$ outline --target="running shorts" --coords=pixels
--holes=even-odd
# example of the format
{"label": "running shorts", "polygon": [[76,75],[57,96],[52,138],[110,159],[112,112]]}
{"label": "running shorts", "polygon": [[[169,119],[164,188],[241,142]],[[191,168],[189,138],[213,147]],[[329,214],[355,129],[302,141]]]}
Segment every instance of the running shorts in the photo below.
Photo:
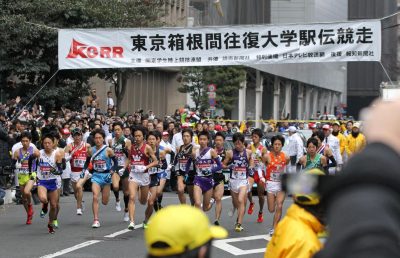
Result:
{"label": "running shorts", "polygon": [[130,182],[134,182],[140,186],[149,186],[150,184],[150,175],[147,173],[140,173],[130,172],[129,179]]}
{"label": "running shorts", "polygon": [[204,193],[212,189],[214,185],[214,181],[212,177],[209,177],[195,176],[194,181],[194,185],[200,187],[202,191],[202,193]]}
{"label": "running shorts", "polygon": [[224,185],[225,183],[225,177],[223,173],[214,173],[213,176],[214,183],[213,187],[215,188],[216,187],[220,184]]}
{"label": "running shorts", "polygon": [[38,180],[38,186],[40,186],[44,187],[50,192],[54,191],[58,189],[57,180],[58,179],[51,179],[47,180]]}
{"label": "running shorts", "polygon": [[278,182],[272,181],[267,181],[267,185],[266,190],[268,193],[272,193],[275,194],[281,191],[282,191],[281,182],[277,181]]}
{"label": "running shorts", "polygon": [[229,181],[229,184],[230,190],[234,192],[235,193],[239,193],[240,188],[242,187],[246,187],[246,191],[248,190],[249,186],[248,180],[246,179],[232,179],[232,177]]}
{"label": "running shorts", "polygon": [[23,186],[27,184],[27,183],[30,179],[30,175],[28,174],[23,173],[19,173],[18,176],[18,182],[20,186]]}
{"label": "running shorts", "polygon": [[149,186],[150,188],[159,186],[160,184],[160,180],[158,174],[158,173],[154,174],[151,174],[150,177],[150,184]]}
{"label": "running shorts", "polygon": [[111,183],[111,174],[109,173],[98,173],[96,172],[92,174],[91,181],[92,183],[96,183],[97,184],[102,188],[107,185],[110,185]]}
{"label": "running shorts", "polygon": [[160,180],[163,179],[168,179],[168,172],[165,170],[160,171],[162,172],[157,173],[157,175]]}
{"label": "running shorts", "polygon": [[71,172],[71,181],[75,183],[77,183],[80,178],[81,172]]}

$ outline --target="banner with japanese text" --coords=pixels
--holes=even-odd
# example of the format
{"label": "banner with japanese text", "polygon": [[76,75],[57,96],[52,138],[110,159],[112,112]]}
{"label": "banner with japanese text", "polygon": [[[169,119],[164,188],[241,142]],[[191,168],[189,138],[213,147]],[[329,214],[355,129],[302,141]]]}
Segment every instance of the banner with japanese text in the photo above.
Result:
{"label": "banner with japanese text", "polygon": [[120,29],[60,29],[58,33],[58,53],[59,69],[80,69],[103,68],[189,66],[236,65],[280,63],[340,62],[353,61],[379,61],[381,57],[381,24],[379,20],[369,20],[334,23],[281,25],[256,25],[213,27],[172,28]]}

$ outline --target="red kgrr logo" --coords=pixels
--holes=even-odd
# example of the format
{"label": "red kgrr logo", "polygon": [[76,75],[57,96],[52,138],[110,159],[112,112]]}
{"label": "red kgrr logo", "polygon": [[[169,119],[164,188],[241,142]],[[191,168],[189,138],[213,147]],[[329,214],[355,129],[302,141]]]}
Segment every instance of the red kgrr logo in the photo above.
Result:
{"label": "red kgrr logo", "polygon": [[89,46],[86,44],[81,43],[74,39],[73,38],[72,42],[69,53],[68,52],[67,58],[79,58],[77,57],[86,58],[123,58],[123,47],[119,46],[108,47],[106,46],[99,47],[93,46]]}

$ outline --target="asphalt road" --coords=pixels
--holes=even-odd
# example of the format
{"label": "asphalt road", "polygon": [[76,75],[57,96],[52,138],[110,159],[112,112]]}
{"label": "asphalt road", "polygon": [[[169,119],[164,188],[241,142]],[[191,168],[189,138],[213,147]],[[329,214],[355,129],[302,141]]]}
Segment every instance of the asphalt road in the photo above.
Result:
{"label": "asphalt road", "polygon": [[[35,213],[32,225],[25,225],[26,214],[22,206],[13,204],[0,207],[0,227],[1,231],[0,238],[0,257],[18,258],[33,257],[44,257],[49,258],[53,257],[76,258],[103,257],[112,258],[116,257],[121,258],[146,257],[143,230],[140,223],[135,231],[126,231],[127,223],[123,221],[123,212],[115,211],[115,200],[112,194],[108,206],[100,205],[100,220],[102,227],[92,230],[91,225],[93,218],[91,208],[91,192],[85,192],[84,197],[86,204],[86,210],[83,216],[76,216],[75,199],[71,196],[60,199],[61,209],[59,216],[60,228],[52,235],[47,233],[47,218],[39,218],[40,205],[34,206]],[[272,222],[272,215],[264,211],[264,223],[260,224],[256,223],[258,208],[258,197],[253,198],[257,204],[253,215],[246,215],[243,224],[245,231],[238,233],[234,231],[235,216],[229,218],[228,211],[231,206],[231,197],[224,197],[221,223],[229,232],[228,239],[214,242],[212,257],[231,257],[236,256],[249,258],[262,257],[269,237],[267,233]],[[162,205],[177,204],[178,200],[176,193],[165,193]],[[137,210],[136,223],[143,221],[145,207],[137,204]],[[284,213],[292,201],[288,197],[284,204]],[[212,222],[214,218],[214,209],[207,214]]]}

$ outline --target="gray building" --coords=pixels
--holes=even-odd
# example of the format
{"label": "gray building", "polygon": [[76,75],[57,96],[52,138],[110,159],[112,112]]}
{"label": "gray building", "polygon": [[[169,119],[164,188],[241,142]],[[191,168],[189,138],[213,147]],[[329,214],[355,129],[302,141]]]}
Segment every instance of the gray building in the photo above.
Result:
{"label": "gray building", "polygon": [[[398,25],[400,20],[399,15],[389,16],[399,11],[399,5],[400,1],[396,0],[351,0],[348,4],[348,10],[349,20],[366,19],[376,19],[391,16],[382,20],[382,55],[381,62],[376,62],[372,63],[366,62],[348,62],[348,72],[347,76],[348,84],[348,95],[347,99],[348,105],[348,113],[358,116],[359,111],[364,107],[368,106],[375,98],[379,97],[379,87],[382,81],[389,82],[389,77],[393,81],[399,80],[399,62],[398,53],[399,35],[398,33],[399,29]],[[383,68],[388,72],[386,74]]]}

